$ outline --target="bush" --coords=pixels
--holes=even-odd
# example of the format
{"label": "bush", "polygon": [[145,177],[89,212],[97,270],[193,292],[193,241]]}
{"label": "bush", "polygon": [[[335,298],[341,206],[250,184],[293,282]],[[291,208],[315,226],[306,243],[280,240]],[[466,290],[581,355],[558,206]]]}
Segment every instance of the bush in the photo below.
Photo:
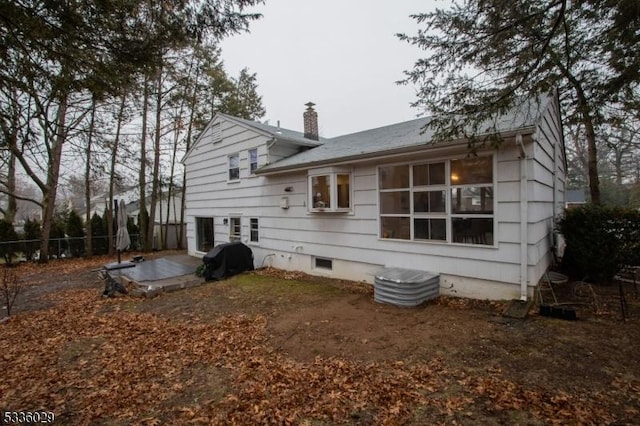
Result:
{"label": "bush", "polygon": [[581,279],[585,278],[592,281],[601,282],[609,282],[624,265],[640,265],[640,212],[626,209],[597,206],[591,204],[567,210],[557,223],[558,231],[563,234],[567,244],[563,265],[569,274]]}
{"label": "bush", "polygon": [[96,213],[94,213],[91,219],[91,232],[93,243],[93,250],[94,254],[106,254],[108,251],[108,242],[105,236],[106,235],[105,224],[103,219]]}
{"label": "bush", "polygon": [[65,233],[65,225],[67,217],[67,213],[64,211],[57,211],[51,224],[49,239],[49,256],[58,258],[63,255],[67,248],[67,243]]}
{"label": "bush", "polygon": [[6,264],[12,264],[12,259],[18,248],[16,241],[19,239],[15,231],[12,223],[4,219],[0,219],[0,244],[0,254],[4,260]]}
{"label": "bush", "polygon": [[83,254],[84,246],[84,227],[82,219],[75,210],[71,210],[67,218],[66,225],[66,232],[69,239],[69,246],[72,257],[79,257]]}
{"label": "bush", "polygon": [[23,251],[26,259],[29,260],[34,260],[35,254],[39,247],[41,236],[41,225],[37,219],[32,220],[28,219],[24,221],[23,231],[24,229],[23,238],[25,241],[22,246]]}

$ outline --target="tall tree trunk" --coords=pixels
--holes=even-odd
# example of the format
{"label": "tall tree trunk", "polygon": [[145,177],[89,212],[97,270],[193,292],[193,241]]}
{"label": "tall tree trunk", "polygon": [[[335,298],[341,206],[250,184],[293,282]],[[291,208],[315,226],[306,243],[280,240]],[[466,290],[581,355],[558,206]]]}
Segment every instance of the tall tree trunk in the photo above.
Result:
{"label": "tall tree trunk", "polygon": [[9,156],[6,187],[8,194],[7,206],[4,213],[4,217],[8,222],[13,223],[17,212],[17,202],[15,197],[16,189],[16,166],[15,168],[16,159],[14,153],[10,151]]}
{"label": "tall tree trunk", "polygon": [[86,256],[89,257],[93,256],[91,220],[91,166],[92,144],[95,125],[96,99],[92,98],[91,112],[87,142],[85,153],[86,157],[85,174],[85,248]]}
{"label": "tall tree trunk", "polygon": [[[150,207],[149,220],[149,225],[147,231],[147,237],[153,246],[153,241],[156,221],[155,219],[160,187],[160,159],[161,123],[162,102],[163,94],[162,81],[163,65],[161,59],[157,70],[156,91],[156,128],[154,142],[154,156],[152,176],[152,183]],[[163,223],[160,219],[159,223]],[[160,248],[159,244],[156,248]]]}
{"label": "tall tree trunk", "polygon": [[11,223],[14,221],[17,211],[16,188],[16,156],[14,152],[17,148],[19,127],[18,106],[18,98],[15,88],[11,92],[11,96],[8,107],[11,110],[10,117],[8,113],[8,122],[4,120],[0,120],[0,124],[5,141],[6,146],[9,152],[6,181],[5,185],[8,199],[6,208],[3,211],[5,220]]}
{"label": "tall tree trunk", "polygon": [[595,136],[594,121],[587,97],[581,84],[577,79],[565,66],[561,61],[556,60],[556,64],[567,79],[575,91],[577,98],[577,108],[582,118],[581,122],[585,127],[585,137],[587,142],[588,164],[588,173],[590,194],[592,203],[597,205],[601,204],[599,184],[598,167],[597,148]]}
{"label": "tall tree trunk", "polygon": [[56,129],[49,155],[49,162],[46,183],[43,189],[42,206],[43,210],[41,242],[39,263],[44,263],[48,262],[49,252],[49,239],[54,215],[62,153],[62,149],[66,138],[66,119],[68,95],[63,93],[57,112],[55,129]]}
{"label": "tall tree trunk", "polygon": [[113,215],[114,207],[114,201],[115,169],[119,144],[120,135],[126,102],[126,93],[123,93],[121,97],[121,101],[117,117],[116,131],[114,141],[111,150],[109,181],[108,205],[106,210],[107,218],[108,252],[111,256],[114,252],[113,238],[114,236],[114,219]]}
{"label": "tall tree trunk", "polygon": [[[198,61],[196,68],[196,72],[193,84],[193,89],[189,105],[190,111],[186,139],[186,152],[188,152],[191,146],[191,140],[193,132],[193,123],[195,115],[197,96],[197,90],[200,74],[200,62]],[[181,198],[180,219],[178,239],[178,243],[177,244],[180,249],[184,248],[184,244],[183,237],[185,233],[185,221],[186,197],[186,168],[183,168],[182,191]]]}
{"label": "tall tree trunk", "polygon": [[139,233],[140,243],[144,252],[150,251],[150,248],[147,239],[148,216],[146,206],[146,148],[147,126],[148,105],[149,91],[149,80],[145,74],[144,85],[142,123],[141,154],[141,160],[139,178],[139,186],[140,190],[139,199]]}

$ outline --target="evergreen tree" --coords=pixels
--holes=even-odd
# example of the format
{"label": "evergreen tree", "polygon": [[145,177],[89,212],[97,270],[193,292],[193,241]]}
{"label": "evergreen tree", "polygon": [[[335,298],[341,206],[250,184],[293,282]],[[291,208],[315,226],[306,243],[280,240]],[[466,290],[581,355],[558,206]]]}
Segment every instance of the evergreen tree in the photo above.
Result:
{"label": "evergreen tree", "polygon": [[[621,108],[638,112],[638,80],[640,12],[637,1],[549,0],[532,2],[527,0],[467,0],[460,4],[456,3],[449,9],[438,9],[434,12],[415,15],[415,19],[426,27],[415,36],[399,35],[403,39],[424,50],[428,57],[418,60],[403,82],[417,84],[419,88],[415,105],[424,108],[437,117],[429,124],[435,131],[435,141],[470,136],[471,144],[500,143],[497,139],[477,136],[494,134],[496,117],[529,98],[534,98],[557,88],[562,103],[565,123],[570,126],[580,126],[587,142],[587,164],[591,199],[596,204],[600,202],[597,135],[602,125],[613,118],[608,116]],[[605,112],[604,106],[612,107]]]}
{"label": "evergreen tree", "polygon": [[72,257],[80,257],[84,251],[84,227],[82,219],[78,213],[74,210],[71,210],[68,215],[66,222],[66,233],[69,240],[69,247]]}
{"label": "evergreen tree", "polygon": [[[54,215],[51,225],[50,238],[48,242],[48,252],[47,256],[54,256],[57,258],[61,257],[66,251],[68,246],[65,232],[68,213],[64,210],[57,210]],[[41,250],[39,261],[42,261],[43,254]]]}
{"label": "evergreen tree", "polygon": [[223,102],[219,111],[235,116],[251,120],[257,120],[265,115],[266,111],[262,104],[262,97],[257,94],[257,81],[256,73],[250,74],[247,68],[241,70],[238,79],[233,81],[233,88]]}
{"label": "evergreen tree", "polygon": [[23,249],[24,254],[27,260],[33,260],[38,246],[40,242],[41,236],[41,229],[40,222],[37,220],[26,219],[23,226],[23,236],[24,240]]}
{"label": "evergreen tree", "polygon": [[93,241],[93,249],[94,253],[99,255],[108,253],[108,241],[106,235],[105,223],[102,217],[95,212],[91,218],[91,233]]}
{"label": "evergreen tree", "polygon": [[3,259],[6,264],[12,264],[12,259],[16,252],[18,248],[18,237],[15,231],[12,223],[4,219],[0,219],[0,242],[5,244],[0,244],[0,255]]}

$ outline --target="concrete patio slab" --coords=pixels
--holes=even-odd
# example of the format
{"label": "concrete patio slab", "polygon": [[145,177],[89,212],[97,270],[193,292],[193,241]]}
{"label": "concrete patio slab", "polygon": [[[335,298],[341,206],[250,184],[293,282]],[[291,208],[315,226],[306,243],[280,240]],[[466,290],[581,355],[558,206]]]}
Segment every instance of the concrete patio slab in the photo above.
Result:
{"label": "concrete patio slab", "polygon": [[147,260],[135,263],[135,267],[116,269],[106,269],[107,274],[111,278],[117,280],[126,287],[127,283],[136,287],[131,294],[148,297],[153,297],[163,292],[169,292],[200,285],[206,281],[202,277],[195,276],[195,270],[203,263],[201,259],[186,255],[171,255],[162,258]]}

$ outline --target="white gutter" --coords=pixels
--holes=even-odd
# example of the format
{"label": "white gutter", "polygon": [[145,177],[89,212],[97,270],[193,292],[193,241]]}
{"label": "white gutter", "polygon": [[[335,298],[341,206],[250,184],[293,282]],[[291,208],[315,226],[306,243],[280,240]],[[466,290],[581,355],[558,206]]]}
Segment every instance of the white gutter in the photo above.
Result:
{"label": "white gutter", "polygon": [[[528,194],[527,187],[528,183],[527,160],[526,151],[523,142],[522,134],[517,134],[515,141],[520,151],[520,240],[520,301],[527,301],[528,291],[528,282],[527,278],[528,272],[528,255],[527,251],[528,245]],[[535,139],[535,134],[531,136]]]}

